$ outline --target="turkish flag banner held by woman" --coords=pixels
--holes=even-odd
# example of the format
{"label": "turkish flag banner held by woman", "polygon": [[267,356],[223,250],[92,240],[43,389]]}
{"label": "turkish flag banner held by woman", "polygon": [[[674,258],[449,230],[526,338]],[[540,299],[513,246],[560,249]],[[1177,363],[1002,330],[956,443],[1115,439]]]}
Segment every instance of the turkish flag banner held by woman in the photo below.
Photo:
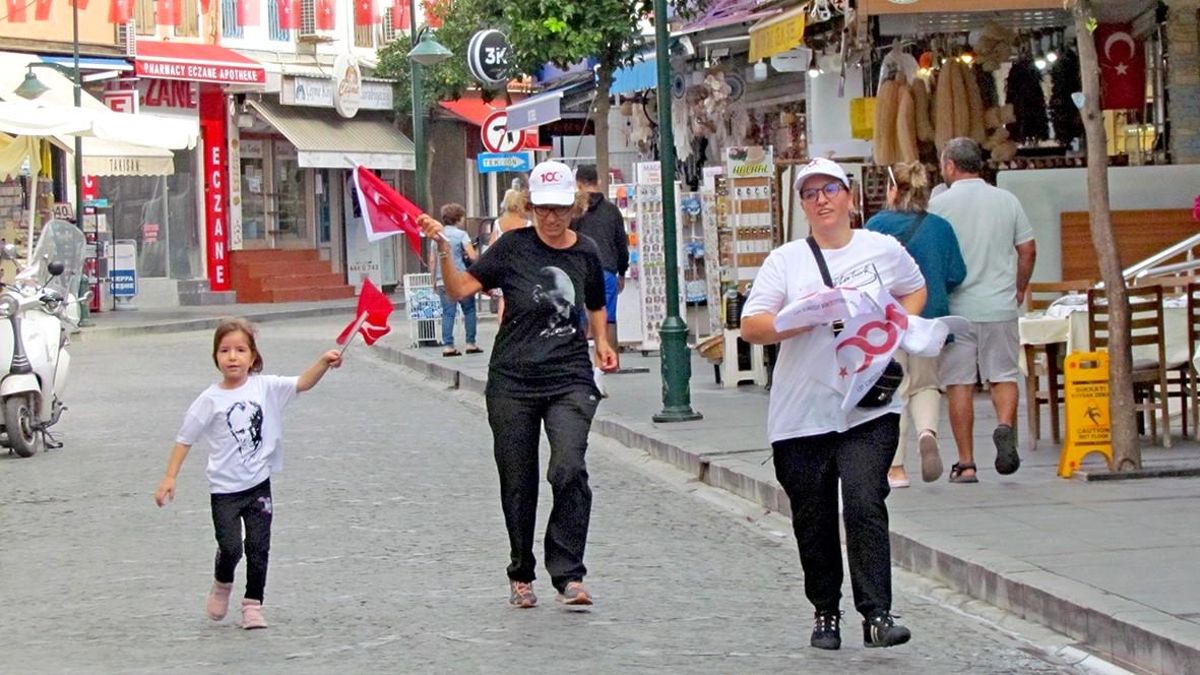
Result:
{"label": "turkish flag banner held by woman", "polygon": [[1146,99],[1146,63],[1143,43],[1132,36],[1131,24],[1099,24],[1094,32],[1094,36],[1100,69],[1101,97],[1101,109],[1107,110],[1122,109],[1142,109]]}
{"label": "turkish flag banner held by woman", "polygon": [[420,257],[421,253],[420,231],[416,223],[422,212],[419,208],[364,166],[358,165],[354,172],[354,185],[359,208],[369,242],[375,242],[396,234],[405,234],[411,249]]}

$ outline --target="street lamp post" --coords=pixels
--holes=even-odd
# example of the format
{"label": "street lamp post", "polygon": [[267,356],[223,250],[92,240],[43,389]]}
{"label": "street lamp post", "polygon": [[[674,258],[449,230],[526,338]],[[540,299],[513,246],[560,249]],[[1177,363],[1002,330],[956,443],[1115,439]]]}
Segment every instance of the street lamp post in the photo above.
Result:
{"label": "street lamp post", "polygon": [[427,155],[425,139],[425,119],[423,84],[424,67],[438,64],[451,56],[451,52],[432,38],[426,29],[418,31],[416,15],[417,0],[410,0],[410,39],[411,49],[409,53],[412,101],[412,119],[416,186],[414,195],[416,206],[427,213],[431,207],[428,201],[426,172],[427,168]]}
{"label": "street lamp post", "polygon": [[[663,410],[652,418],[656,422],[679,422],[699,419],[703,416],[691,408],[689,383],[691,372],[690,356],[686,342],[688,327],[680,315],[677,248],[677,227],[675,205],[675,188],[676,160],[672,126],[670,65],[668,50],[667,9],[666,0],[655,0],[654,7],[661,170],[667,306],[667,315],[660,330]],[[725,358],[737,358],[735,353]]]}

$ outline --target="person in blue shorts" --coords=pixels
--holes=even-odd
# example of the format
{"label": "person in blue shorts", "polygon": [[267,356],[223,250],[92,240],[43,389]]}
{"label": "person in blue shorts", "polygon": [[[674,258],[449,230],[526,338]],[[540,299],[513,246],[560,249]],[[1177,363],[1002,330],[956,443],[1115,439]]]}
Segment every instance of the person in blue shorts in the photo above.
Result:
{"label": "person in blue shorts", "polygon": [[604,274],[607,320],[607,342],[615,348],[618,344],[617,327],[617,301],[625,283],[625,275],[629,266],[629,245],[623,217],[619,208],[605,197],[595,165],[586,164],[576,167],[575,178],[577,188],[588,195],[587,211],[574,220],[571,227],[577,232],[590,238],[597,244]]}

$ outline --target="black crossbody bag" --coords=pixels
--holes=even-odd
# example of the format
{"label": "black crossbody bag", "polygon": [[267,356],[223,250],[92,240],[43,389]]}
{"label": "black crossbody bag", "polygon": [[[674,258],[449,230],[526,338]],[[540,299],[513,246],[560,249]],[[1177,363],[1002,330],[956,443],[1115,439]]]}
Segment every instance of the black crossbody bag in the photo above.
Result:
{"label": "black crossbody bag", "polygon": [[[903,379],[904,373],[903,368],[900,363],[893,358],[887,365],[877,380],[858,403],[856,407],[865,408],[875,408],[887,406],[891,402]],[[825,285],[830,288],[835,287],[822,252],[819,246],[813,237],[809,236],[806,240],[811,249]],[[844,324],[841,320],[833,321],[832,327],[835,337],[843,330]]]}

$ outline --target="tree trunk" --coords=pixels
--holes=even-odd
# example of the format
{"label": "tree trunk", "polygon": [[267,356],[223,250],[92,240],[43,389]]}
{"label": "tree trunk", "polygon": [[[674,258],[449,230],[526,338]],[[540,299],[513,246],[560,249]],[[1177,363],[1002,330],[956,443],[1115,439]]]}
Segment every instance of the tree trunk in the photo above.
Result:
{"label": "tree trunk", "polygon": [[603,194],[607,194],[610,164],[609,149],[609,118],[610,106],[609,93],[612,81],[612,68],[602,65],[599,69],[595,100],[592,112],[594,127],[596,155],[596,166],[599,186]]}
{"label": "tree trunk", "polygon": [[1126,288],[1112,228],[1107,170],[1108,164],[1106,131],[1100,109],[1099,65],[1094,41],[1088,25],[1093,14],[1089,0],[1074,0],[1072,7],[1077,34],[1084,104],[1081,110],[1087,141],[1088,193],[1090,230],[1109,304],[1109,373],[1110,428],[1114,468],[1121,471],[1141,468],[1141,456],[1139,448],[1133,397],[1130,316]]}

